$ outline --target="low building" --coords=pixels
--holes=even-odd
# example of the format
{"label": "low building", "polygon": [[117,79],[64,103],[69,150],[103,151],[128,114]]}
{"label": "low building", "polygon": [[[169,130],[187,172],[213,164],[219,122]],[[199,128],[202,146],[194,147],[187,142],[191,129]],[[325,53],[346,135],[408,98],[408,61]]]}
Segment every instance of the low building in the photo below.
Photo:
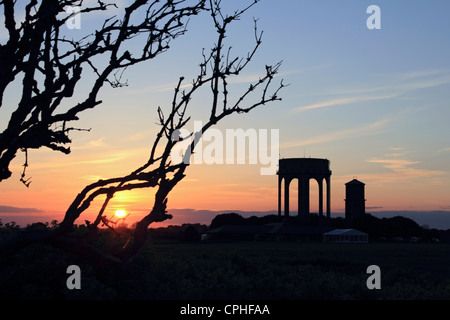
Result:
{"label": "low building", "polygon": [[330,227],[302,226],[281,222],[283,223],[272,223],[261,225],[226,225],[206,231],[202,236],[203,240],[235,240],[268,241],[294,241],[317,242],[322,241],[322,235],[326,232],[332,230]]}
{"label": "low building", "polygon": [[331,231],[330,231],[323,234],[323,242],[344,243],[368,243],[368,234],[355,229],[336,229]]}

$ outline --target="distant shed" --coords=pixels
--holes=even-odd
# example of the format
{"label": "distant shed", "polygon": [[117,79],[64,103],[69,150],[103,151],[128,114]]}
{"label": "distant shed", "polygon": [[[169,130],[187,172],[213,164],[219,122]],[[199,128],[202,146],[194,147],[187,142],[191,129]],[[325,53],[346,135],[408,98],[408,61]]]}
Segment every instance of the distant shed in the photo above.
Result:
{"label": "distant shed", "polygon": [[355,229],[336,229],[329,232],[323,234],[323,242],[348,243],[368,243],[368,234]]}

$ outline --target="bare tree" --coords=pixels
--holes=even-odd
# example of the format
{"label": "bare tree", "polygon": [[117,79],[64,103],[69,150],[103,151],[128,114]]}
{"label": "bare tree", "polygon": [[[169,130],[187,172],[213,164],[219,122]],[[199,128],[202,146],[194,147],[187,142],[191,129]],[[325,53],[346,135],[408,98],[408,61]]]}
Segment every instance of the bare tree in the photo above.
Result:
{"label": "bare tree", "polygon": [[[1,0],[0,5],[3,10],[5,31],[10,36],[6,42],[0,45],[0,108],[4,107],[3,100],[7,88],[14,90],[14,82],[22,81],[20,96],[17,106],[12,113],[4,131],[0,133],[0,181],[11,177],[9,165],[19,151],[24,151],[26,158],[21,178],[22,182],[28,186],[30,182],[25,176],[28,149],[45,147],[68,154],[70,150],[70,141],[69,133],[74,130],[84,130],[68,125],[72,122],[78,120],[81,112],[99,105],[102,101],[98,99],[98,95],[105,82],[116,88],[127,84],[121,80],[124,71],[127,67],[152,59],[169,49],[169,45],[172,40],[185,33],[187,18],[205,10],[206,0],[178,0],[162,1],[134,0],[122,13],[122,17],[110,16],[104,20],[100,29],[76,39],[64,37],[66,24],[77,14],[84,16],[101,11],[108,11],[112,5],[99,0],[87,6],[82,6],[83,0],[30,0],[24,5],[24,1],[8,0]],[[87,94],[79,89],[80,80],[85,78],[86,70],[90,70],[94,77],[92,87]],[[139,36],[143,39],[141,48],[135,52],[127,51],[129,40]],[[71,106],[62,108],[63,102],[68,101],[72,96],[79,100]],[[66,9],[75,7],[80,9],[72,11]]]}
{"label": "bare tree", "polygon": [[[272,89],[272,84],[280,66],[280,62],[270,66],[266,65],[263,75],[246,89],[235,101],[230,101],[229,88],[229,78],[240,74],[253,58],[262,41],[262,32],[258,32],[255,19],[254,33],[255,44],[245,57],[233,56],[231,47],[225,47],[225,39],[228,26],[259,1],[255,1],[250,5],[229,15],[222,14],[219,0],[211,0],[209,8],[214,27],[217,32],[217,41],[209,52],[203,51],[203,57],[197,77],[192,80],[188,89],[181,90],[184,78],[180,78],[174,92],[170,110],[167,114],[158,106],[158,116],[160,129],[151,148],[148,160],[140,167],[125,176],[98,181],[85,187],[77,196],[70,206],[61,225],[61,229],[69,231],[78,217],[86,210],[97,197],[104,196],[104,201],[95,221],[91,226],[95,228],[101,222],[106,220],[103,214],[109,202],[116,193],[127,190],[152,187],[156,188],[156,192],[153,206],[148,214],[137,223],[133,236],[120,254],[122,259],[126,259],[135,254],[145,241],[148,227],[151,223],[163,221],[172,217],[167,211],[168,195],[175,185],[185,177],[186,169],[189,165],[189,160],[204,132],[223,119],[233,114],[248,113],[257,107],[270,102],[281,100],[277,93],[284,87],[283,81]],[[199,132],[190,131],[189,135],[180,138],[180,129],[184,128],[191,119],[188,115],[188,108],[195,93],[203,86],[209,86],[211,90],[211,107],[208,111],[209,118]],[[192,140],[183,157],[183,161],[179,163],[171,162],[171,153],[177,144],[188,139]],[[159,154],[156,150],[162,150]]]}
{"label": "bare tree", "polygon": [[[202,135],[210,128],[225,118],[234,114],[247,113],[262,105],[282,99],[277,95],[284,86],[282,79],[278,85],[273,83],[282,62],[265,66],[261,75],[233,100],[229,92],[229,83],[232,78],[240,75],[250,63],[262,42],[262,32],[258,31],[256,19],[254,23],[254,44],[245,56],[235,56],[230,46],[225,45],[228,27],[260,0],[253,0],[250,5],[229,15],[222,13],[220,0],[196,1],[193,6],[178,8],[185,0],[162,3],[155,1],[146,9],[146,21],[138,25],[131,25],[131,14],[147,1],[136,1],[126,9],[123,20],[106,19],[102,29],[89,37],[77,41],[58,38],[58,33],[61,23],[52,18],[51,30],[42,31],[43,47],[37,47],[36,62],[31,65],[23,60],[32,56],[31,47],[17,66],[9,66],[14,75],[24,72],[24,86],[20,106],[10,120],[10,124],[0,137],[0,161],[3,179],[9,177],[8,165],[18,150],[46,146],[59,151],[68,152],[61,144],[69,143],[68,133],[76,128],[67,127],[66,122],[76,120],[79,112],[94,107],[100,103],[96,98],[100,88],[107,81],[113,86],[121,83],[116,80],[109,80],[108,76],[133,64],[150,59],[168,49],[168,41],[184,33],[183,18],[197,13],[201,10],[208,10],[212,20],[212,24],[217,33],[217,39],[211,50],[202,50],[202,58],[197,75],[187,87],[184,77],[179,78],[169,109],[157,107],[158,124],[160,128],[149,151],[149,156],[140,167],[123,176],[100,180],[85,187],[75,198],[67,210],[63,222],[50,235],[26,236],[13,244],[21,246],[32,241],[50,241],[54,244],[69,247],[91,257],[114,261],[118,259],[103,255],[97,249],[83,245],[67,236],[73,229],[74,224],[95,200],[101,199],[103,204],[95,220],[88,226],[94,230],[102,223],[109,223],[104,213],[110,201],[117,193],[135,189],[156,188],[153,205],[148,214],[138,222],[131,237],[119,254],[122,261],[134,255],[144,244],[150,223],[163,221],[172,217],[167,210],[168,195],[185,176],[190,157],[195,150]],[[61,100],[72,95],[76,84],[81,77],[81,68],[83,64],[92,68],[97,77],[92,91],[87,98],[64,113],[55,113]],[[210,88],[210,108],[204,112],[208,119],[199,131],[180,136],[181,131],[191,120],[188,109],[199,88]],[[124,41],[141,33],[148,34],[148,40],[145,44],[141,56],[136,57],[123,50]],[[190,144],[183,156],[183,161],[175,163],[171,157],[173,150],[187,139],[191,139]],[[103,70],[93,65],[92,57],[106,53],[110,60]],[[45,16],[41,8],[33,14],[31,9],[37,4],[32,0],[27,9],[28,19],[38,24],[38,13]],[[43,75],[44,83],[49,83],[49,89],[39,90],[32,76],[38,72]],[[6,16],[12,17],[13,2],[2,1]],[[11,34],[17,32],[26,33],[28,22],[18,29],[7,22]],[[58,47],[62,42],[72,48],[63,54],[59,53]],[[98,0],[98,7],[90,7],[90,11],[106,9],[106,5]],[[10,41],[2,49],[2,61]],[[62,1],[66,5],[75,1]],[[56,1],[42,1],[51,3],[56,5]],[[30,84],[25,81],[30,76]],[[40,30],[37,24],[33,29]],[[28,71],[27,66],[35,70]],[[51,129],[57,123],[61,124]]]}

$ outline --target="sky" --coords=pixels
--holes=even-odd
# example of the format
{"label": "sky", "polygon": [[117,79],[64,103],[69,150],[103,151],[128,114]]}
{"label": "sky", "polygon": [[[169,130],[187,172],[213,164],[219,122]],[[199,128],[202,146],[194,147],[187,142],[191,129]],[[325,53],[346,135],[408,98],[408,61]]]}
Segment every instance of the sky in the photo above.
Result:
{"label": "sky", "polygon": [[[279,154],[281,158],[301,157],[326,158],[330,160],[331,178],[331,216],[342,216],[344,211],[345,183],[355,178],[366,184],[366,211],[375,215],[390,212],[421,212],[420,222],[435,227],[450,228],[450,128],[448,124],[450,117],[450,25],[448,21],[450,2],[445,0],[413,1],[352,0],[274,1],[262,0],[230,28],[226,45],[231,45],[234,54],[245,55],[253,46],[253,18],[258,18],[258,29],[263,32],[262,44],[248,68],[230,86],[231,95],[237,95],[266,71],[264,66],[283,61],[276,81],[283,79],[288,86],[279,93],[283,101],[268,104],[243,115],[233,115],[216,127],[224,133],[228,129],[279,130]],[[33,178],[29,189],[19,182],[24,156],[20,153],[11,165],[12,177],[0,183],[0,218],[4,222],[11,220],[20,222],[62,220],[66,209],[84,186],[98,180],[126,174],[146,162],[156,131],[157,107],[169,108],[174,88],[180,76],[190,79],[196,78],[203,48],[210,48],[216,39],[210,17],[205,14],[189,20],[187,33],[173,42],[169,51],[148,62],[126,70],[127,87],[113,89],[106,85],[100,93],[101,105],[82,114],[76,126],[93,129],[89,132],[72,132],[72,153],[67,155],[44,149],[30,151],[27,175]],[[186,178],[178,184],[169,196],[168,209],[175,219],[151,227],[193,222],[208,223],[217,213],[233,211],[262,214],[277,210],[277,175],[260,175],[261,164],[238,164],[193,164],[188,169]],[[154,190],[139,190],[115,195],[106,215],[112,215],[115,210],[122,209],[132,214],[127,222],[136,221],[150,211],[153,201]],[[193,120],[202,121],[209,113],[208,99],[202,92],[193,103],[190,111]],[[17,86],[11,88],[0,111],[0,129],[3,130],[17,95]],[[81,29],[67,31],[82,34],[106,18],[103,13],[87,17],[81,16]],[[367,23],[373,13],[366,13],[370,5],[378,5],[380,29],[369,29]],[[311,182],[311,211],[318,209],[318,185]],[[77,222],[94,219],[101,201],[97,201]],[[224,3],[224,12],[232,12],[244,2],[234,0]],[[291,196],[290,210],[297,211],[296,198]],[[5,29],[1,19],[0,41],[5,41]],[[80,92],[88,89],[89,81],[83,81]],[[291,195],[297,193],[295,183],[291,188]],[[119,1],[119,11],[128,1]]]}

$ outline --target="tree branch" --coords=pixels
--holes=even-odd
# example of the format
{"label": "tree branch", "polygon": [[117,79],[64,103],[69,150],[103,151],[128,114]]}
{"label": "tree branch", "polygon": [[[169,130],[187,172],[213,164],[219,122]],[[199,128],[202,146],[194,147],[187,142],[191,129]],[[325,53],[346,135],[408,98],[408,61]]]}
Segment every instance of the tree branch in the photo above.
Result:
{"label": "tree branch", "polygon": [[[6,44],[0,46],[0,108],[5,90],[11,85],[19,74],[23,74],[23,83],[20,101],[12,113],[7,126],[0,134],[0,181],[11,177],[9,166],[19,150],[45,147],[68,154],[71,148],[64,146],[70,143],[69,134],[72,128],[61,131],[50,129],[63,122],[76,121],[82,112],[95,107],[103,102],[97,98],[105,82],[116,88],[128,85],[127,81],[123,82],[122,78],[127,67],[150,60],[167,50],[171,41],[185,33],[187,20],[205,9],[205,0],[190,2],[185,0],[164,2],[143,0],[135,0],[124,11],[121,19],[110,17],[106,18],[101,29],[77,39],[67,39],[61,35],[61,29],[67,21],[73,18],[75,13],[67,14],[65,10],[66,6],[81,6],[83,0],[30,0],[25,9],[25,20],[20,26],[16,26],[16,1],[7,0],[0,2],[3,7],[5,26],[10,37]],[[77,87],[84,75],[85,66],[92,70],[96,77],[90,90],[87,94]],[[99,11],[107,11],[112,5],[99,1],[81,9],[77,14],[87,15]],[[140,49],[133,52],[126,50],[128,42],[138,36],[145,38]],[[67,109],[60,108],[63,101],[77,94],[80,101]]]}

